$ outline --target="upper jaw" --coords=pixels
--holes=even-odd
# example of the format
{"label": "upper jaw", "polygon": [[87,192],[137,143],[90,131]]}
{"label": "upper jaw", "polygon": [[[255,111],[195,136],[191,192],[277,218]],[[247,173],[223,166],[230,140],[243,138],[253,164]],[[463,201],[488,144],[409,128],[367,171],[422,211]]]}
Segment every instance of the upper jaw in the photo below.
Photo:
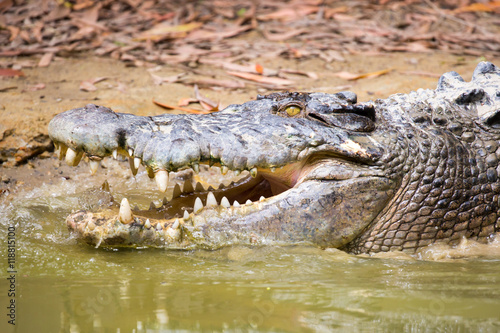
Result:
{"label": "upper jaw", "polygon": [[75,164],[84,152],[91,160],[98,161],[106,156],[121,154],[130,158],[132,170],[141,164],[145,166],[150,174],[162,170],[169,172],[189,167],[197,171],[200,163],[217,164],[224,170],[247,170],[253,172],[260,168],[271,169],[306,159],[311,155],[322,152],[360,161],[364,163],[372,163],[381,156],[381,148],[366,139],[362,147],[356,142],[357,138],[364,137],[365,133],[353,133],[305,119],[287,119],[265,112],[253,112],[229,108],[219,113],[201,116],[183,115],[166,115],[154,117],[142,117],[129,114],[115,113],[107,108],[90,104],[85,107],[68,111],[56,116],[49,124],[49,135],[59,149],[61,157],[65,156],[69,164]]}

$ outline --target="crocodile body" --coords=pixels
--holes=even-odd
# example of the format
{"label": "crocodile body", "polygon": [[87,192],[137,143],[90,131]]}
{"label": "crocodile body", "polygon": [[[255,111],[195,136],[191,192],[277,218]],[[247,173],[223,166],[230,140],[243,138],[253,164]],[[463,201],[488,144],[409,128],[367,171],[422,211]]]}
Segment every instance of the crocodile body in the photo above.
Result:
{"label": "crocodile body", "polygon": [[229,186],[210,190],[187,183],[174,188],[172,197],[161,207],[143,211],[131,211],[128,201],[98,212],[78,211],[67,218],[68,227],[87,243],[99,246],[151,246],[182,249],[202,248],[213,249],[230,245],[295,245],[300,244],[339,248],[355,253],[401,250],[409,252],[436,242],[456,243],[463,237],[485,242],[500,229],[500,70],[491,63],[482,62],[477,67],[470,82],[466,82],[455,72],[446,73],[440,78],[437,89],[398,94],[373,102],[357,103],[355,94],[350,92],[333,94],[311,93],[276,93],[239,105],[232,105],[219,112],[207,115],[166,115],[147,117],[116,113],[107,108],[92,105],[58,114],[49,125],[49,133],[61,156],[71,165],[77,165],[83,154],[87,155],[93,171],[103,157],[120,154],[128,156],[133,174],[142,164],[163,192],[167,187],[170,173],[192,168],[197,173],[203,163],[220,168],[220,172],[247,175]]}

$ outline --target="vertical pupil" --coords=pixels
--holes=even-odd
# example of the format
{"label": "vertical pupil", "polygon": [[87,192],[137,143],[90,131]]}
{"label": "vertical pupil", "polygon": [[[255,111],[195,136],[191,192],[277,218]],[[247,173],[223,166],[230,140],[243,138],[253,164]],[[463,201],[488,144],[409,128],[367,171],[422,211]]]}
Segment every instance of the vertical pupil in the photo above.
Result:
{"label": "vertical pupil", "polygon": [[298,114],[300,112],[300,108],[296,106],[290,106],[286,108],[286,111],[289,116],[293,116]]}

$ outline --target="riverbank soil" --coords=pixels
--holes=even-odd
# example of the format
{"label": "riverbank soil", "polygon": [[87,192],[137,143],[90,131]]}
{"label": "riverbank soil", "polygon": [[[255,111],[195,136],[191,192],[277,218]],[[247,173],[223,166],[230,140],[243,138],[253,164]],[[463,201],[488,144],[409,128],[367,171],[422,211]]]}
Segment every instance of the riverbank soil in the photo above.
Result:
{"label": "riverbank soil", "polygon": [[0,197],[8,197],[19,186],[36,186],[50,176],[53,161],[45,162],[54,148],[46,132],[48,121],[58,113],[90,103],[105,105],[116,111],[145,115],[154,115],[166,112],[213,112],[232,103],[240,103],[271,92],[281,90],[316,91],[332,93],[348,89],[356,92],[360,101],[386,97],[394,93],[404,93],[420,88],[434,88],[440,74],[453,70],[469,79],[476,64],[483,59],[500,64],[500,10],[498,2],[442,1],[370,1],[353,3],[348,1],[276,1],[271,4],[263,1],[187,1],[177,4],[167,1],[105,1],[77,0],[7,1],[0,2]]}

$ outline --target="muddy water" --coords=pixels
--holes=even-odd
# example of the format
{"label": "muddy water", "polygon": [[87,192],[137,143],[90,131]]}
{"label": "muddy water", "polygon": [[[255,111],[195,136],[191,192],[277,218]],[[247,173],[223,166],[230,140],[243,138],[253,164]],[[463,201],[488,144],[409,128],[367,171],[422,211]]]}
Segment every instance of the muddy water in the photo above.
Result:
{"label": "muddy water", "polygon": [[[148,206],[150,202],[138,199],[143,195],[159,201],[154,182],[149,181],[143,171],[132,179],[126,162],[107,161],[96,176],[89,177],[86,162],[71,171],[52,159],[44,162],[58,167],[44,183],[20,191],[0,206],[1,262],[2,277],[7,270],[7,230],[14,226],[16,242],[15,282],[16,332],[134,332],[204,331],[303,332],[359,331],[417,332],[426,331],[460,332],[471,331],[497,332],[500,328],[500,246],[496,243],[483,247],[467,243],[454,250],[436,247],[422,254],[427,260],[402,254],[371,257],[350,255],[340,251],[301,247],[285,248],[267,247],[252,249],[241,247],[228,248],[216,251],[167,251],[159,249],[96,249],[79,243],[68,234],[64,221],[71,210],[99,205],[97,191],[104,179],[108,179],[115,201],[127,196],[133,205]],[[7,323],[10,281],[4,278],[0,282],[1,318],[1,332],[13,331],[13,326]]]}

